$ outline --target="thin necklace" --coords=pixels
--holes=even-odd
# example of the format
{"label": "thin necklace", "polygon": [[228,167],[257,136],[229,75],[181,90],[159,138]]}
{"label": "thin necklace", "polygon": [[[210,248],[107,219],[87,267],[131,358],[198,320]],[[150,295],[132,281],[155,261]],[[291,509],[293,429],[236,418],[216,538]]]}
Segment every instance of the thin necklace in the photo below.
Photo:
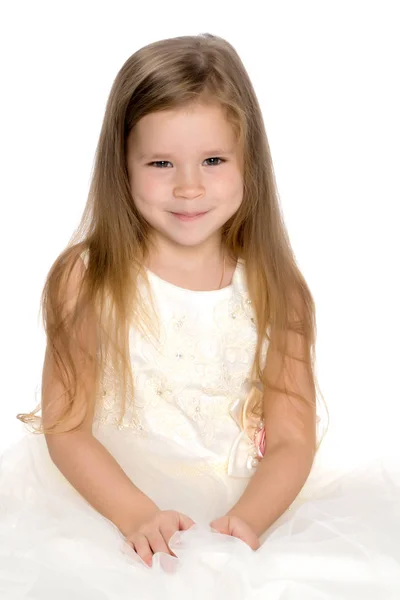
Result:
{"label": "thin necklace", "polygon": [[221,289],[221,288],[223,281],[225,273],[225,272],[226,254],[224,253],[223,265],[223,269],[221,278],[220,283],[218,289],[218,290]]}

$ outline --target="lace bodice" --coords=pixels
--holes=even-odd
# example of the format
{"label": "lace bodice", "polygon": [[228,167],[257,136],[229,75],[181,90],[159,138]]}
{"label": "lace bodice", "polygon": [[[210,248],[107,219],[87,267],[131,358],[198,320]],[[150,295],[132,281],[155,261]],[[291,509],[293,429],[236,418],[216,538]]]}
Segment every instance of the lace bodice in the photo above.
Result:
{"label": "lace bodice", "polygon": [[[130,332],[130,352],[134,382],[134,402],[128,407],[120,428],[129,429],[137,435],[155,434],[159,437],[169,437],[193,454],[206,461],[218,462],[222,470],[233,477],[250,477],[257,464],[254,443],[240,427],[239,413],[251,388],[250,374],[256,348],[257,336],[252,305],[247,292],[244,262],[239,259],[230,286],[214,291],[191,291],[176,286],[148,271],[150,287],[159,322],[159,334],[156,340],[132,328]],[[99,426],[116,425],[119,417],[117,397],[105,386],[103,404],[96,413],[95,421]],[[265,338],[263,350],[264,361],[268,344]],[[143,285],[142,292],[147,294]]]}

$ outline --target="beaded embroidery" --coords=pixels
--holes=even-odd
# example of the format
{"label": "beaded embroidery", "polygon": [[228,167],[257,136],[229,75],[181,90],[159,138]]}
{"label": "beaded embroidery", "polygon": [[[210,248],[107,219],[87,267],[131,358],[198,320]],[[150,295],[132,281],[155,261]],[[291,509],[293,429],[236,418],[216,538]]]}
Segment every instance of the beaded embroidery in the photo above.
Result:
{"label": "beaded embroidery", "polygon": [[[140,332],[132,329],[130,336],[131,361],[134,380],[134,401],[127,405],[121,428],[133,429],[138,435],[153,434],[163,436],[169,435],[196,450],[198,442],[211,451],[217,446],[222,432],[230,432],[230,444],[226,451],[226,460],[219,456],[229,475],[237,477],[250,477],[258,463],[263,440],[260,436],[250,439],[237,420],[233,417],[232,408],[238,398],[243,405],[250,392],[249,379],[257,342],[257,337],[252,306],[247,294],[243,263],[239,263],[231,287],[216,291],[202,302],[190,302],[190,292],[181,303],[178,291],[172,291],[160,281],[152,286],[160,326],[158,339],[144,338]],[[116,425],[119,418],[118,394],[110,372],[105,378],[104,394],[95,418],[99,425]],[[265,343],[263,351],[265,359],[267,347]]]}

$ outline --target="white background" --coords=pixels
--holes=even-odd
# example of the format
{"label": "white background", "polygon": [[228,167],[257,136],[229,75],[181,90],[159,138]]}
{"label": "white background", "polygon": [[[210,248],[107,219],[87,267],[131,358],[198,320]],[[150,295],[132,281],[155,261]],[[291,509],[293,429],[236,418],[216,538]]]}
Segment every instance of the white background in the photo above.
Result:
{"label": "white background", "polygon": [[261,104],[275,168],[282,208],[298,263],[312,291],[317,305],[317,376],[331,414],[331,426],[321,456],[338,467],[382,456],[400,460],[399,323],[399,290],[400,122],[399,63],[400,49],[398,3],[381,0],[373,2],[338,1],[266,2],[148,2],[39,2],[5,2],[1,4],[0,28],[2,92],[0,96],[1,306],[1,390],[0,451],[25,434],[15,414],[32,409],[38,401],[45,342],[39,314],[40,295],[50,266],[67,244],[80,219],[86,201],[96,145],[107,99],[114,77],[128,57],[145,44],[167,37],[208,32],[223,36],[236,48],[248,71]]}

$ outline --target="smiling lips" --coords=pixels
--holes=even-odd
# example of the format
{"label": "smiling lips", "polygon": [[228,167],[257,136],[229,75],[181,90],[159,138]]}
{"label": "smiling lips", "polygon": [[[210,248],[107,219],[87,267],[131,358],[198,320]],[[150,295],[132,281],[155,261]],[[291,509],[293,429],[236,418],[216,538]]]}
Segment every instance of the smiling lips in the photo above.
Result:
{"label": "smiling lips", "polygon": [[179,213],[171,212],[171,214],[177,218],[182,221],[192,221],[196,220],[205,215],[209,211],[204,211],[206,212],[194,213]]}

